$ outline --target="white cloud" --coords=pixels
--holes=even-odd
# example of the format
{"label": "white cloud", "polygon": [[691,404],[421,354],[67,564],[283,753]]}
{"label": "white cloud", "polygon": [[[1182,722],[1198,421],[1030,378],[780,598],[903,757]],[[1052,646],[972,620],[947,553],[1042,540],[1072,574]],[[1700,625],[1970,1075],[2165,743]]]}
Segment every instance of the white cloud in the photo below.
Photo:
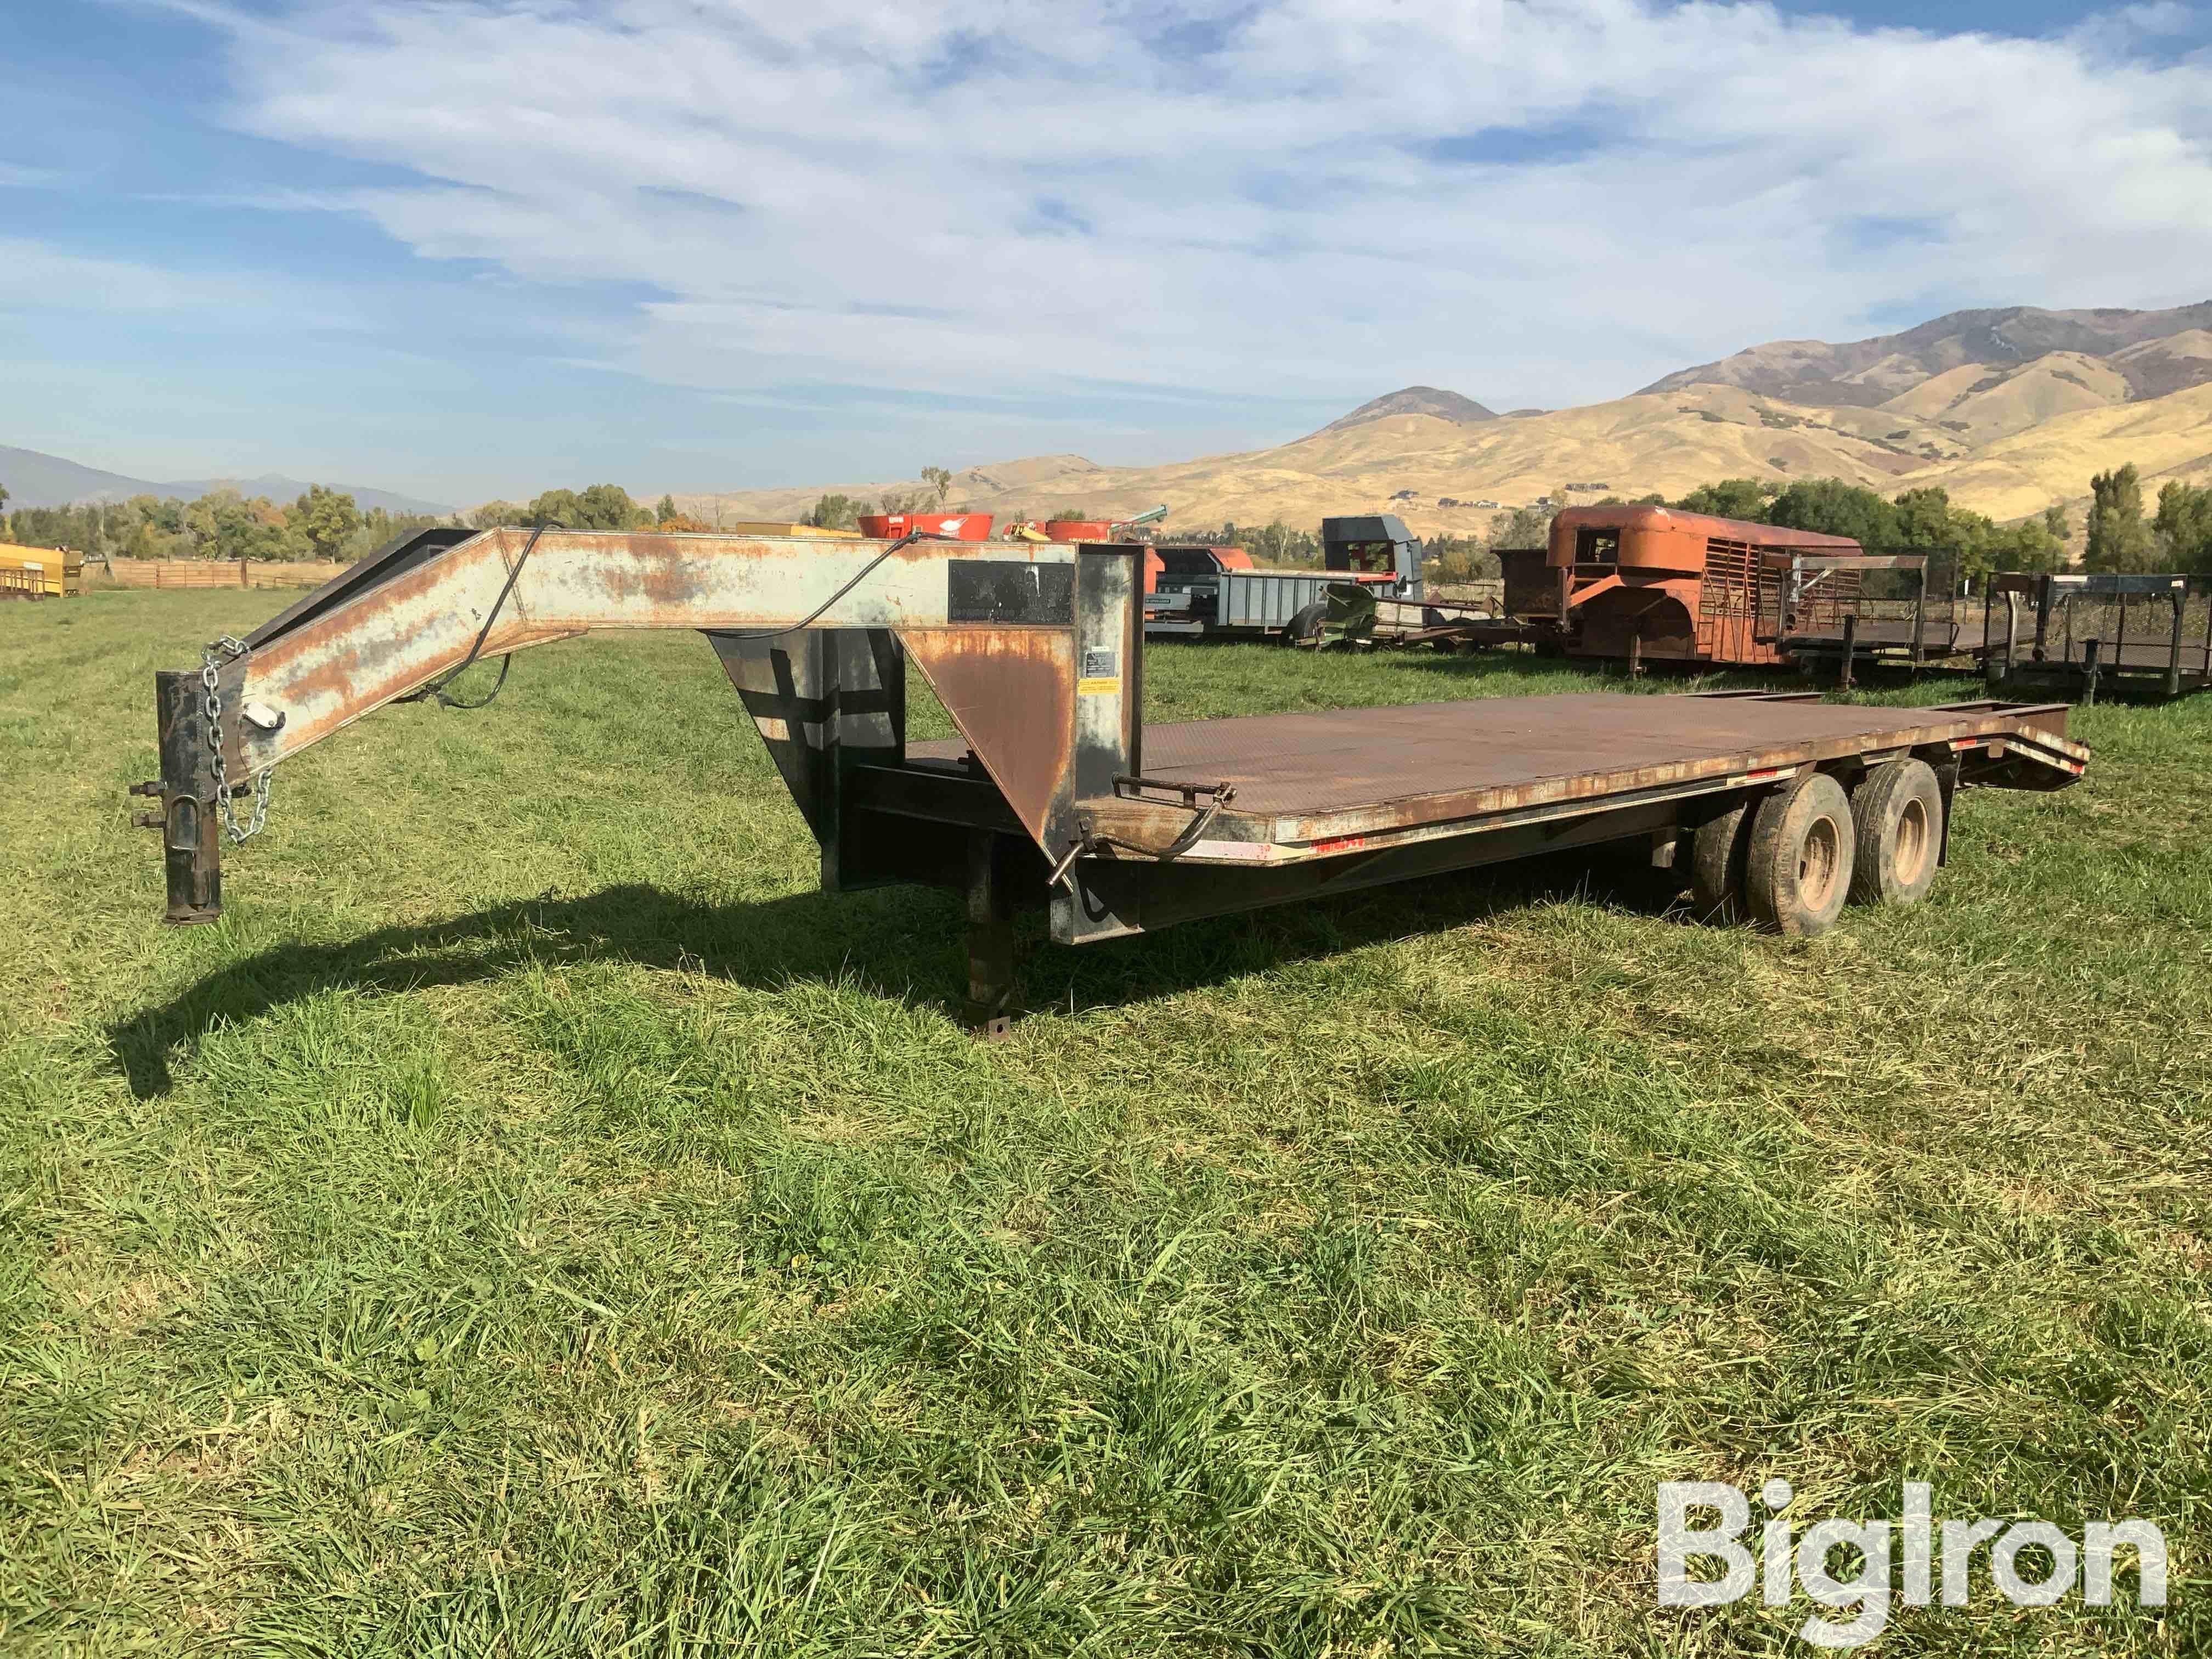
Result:
{"label": "white cloud", "polygon": [[[410,169],[422,181],[343,198],[426,257],[489,259],[530,282],[645,284],[616,351],[634,371],[671,383],[739,389],[796,382],[1040,392],[1081,380],[1354,398],[1413,380],[1551,403],[1612,396],[1668,369],[1772,336],[1869,334],[1897,325],[1890,304],[2130,304],[2197,289],[2212,258],[2212,66],[2118,59],[2096,41],[1870,29],[1753,6],[1617,0],[1276,0],[1019,8],[1001,1],[761,0],[320,0],[246,16],[192,3],[235,32],[234,119],[253,133]],[[2162,5],[2131,8],[2129,28],[2167,27]]]}
{"label": "white cloud", "polygon": [[0,237],[0,307],[21,311],[40,310],[128,314],[230,313],[266,297],[264,293],[242,279],[225,275],[206,276],[167,270],[142,263],[72,253],[33,239]]}
{"label": "white cloud", "polygon": [[2173,36],[2188,33],[2196,23],[2196,11],[2176,0],[2149,0],[2148,3],[2130,4],[2120,9],[2117,15],[2124,26],[2144,35]]}

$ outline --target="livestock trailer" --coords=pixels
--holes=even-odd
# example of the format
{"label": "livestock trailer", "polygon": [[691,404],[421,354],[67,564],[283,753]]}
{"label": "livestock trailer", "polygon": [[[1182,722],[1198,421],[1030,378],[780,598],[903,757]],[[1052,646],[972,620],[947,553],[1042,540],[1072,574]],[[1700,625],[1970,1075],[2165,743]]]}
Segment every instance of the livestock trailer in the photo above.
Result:
{"label": "livestock trailer", "polygon": [[[1554,517],[1546,550],[1500,551],[1509,614],[1539,629],[1547,647],[1571,656],[1674,662],[1707,666],[1770,666],[1783,664],[1785,600],[1793,556],[1861,555],[1860,544],[1850,538],[1644,505],[1567,508]],[[1832,603],[1850,585],[1832,581],[1820,602]]]}
{"label": "livestock trailer", "polygon": [[[1847,896],[1897,904],[1918,899],[1942,862],[1954,800],[1968,785],[2058,788],[2081,776],[2089,755],[2066,737],[2066,708],[1972,702],[1932,708],[1838,707],[1799,695],[1543,696],[1150,725],[1144,719],[1143,549],[1132,545],[882,542],[511,529],[434,530],[399,539],[240,639],[218,638],[191,667],[155,676],[160,775],[131,789],[159,802],[138,821],[162,834],[169,921],[210,921],[222,910],[222,841],[249,838],[267,812],[273,767],[387,703],[439,699],[465,666],[600,628],[683,628],[706,634],[818,844],[825,888],[927,883],[965,896],[971,1023],[1003,1032],[1014,1000],[1016,915],[1040,910],[1053,940],[1081,945],[1220,915],[1569,848],[1626,842],[1686,874],[1700,910],[1808,934],[1830,927]],[[905,703],[910,660],[951,717],[957,738],[909,742]]]}

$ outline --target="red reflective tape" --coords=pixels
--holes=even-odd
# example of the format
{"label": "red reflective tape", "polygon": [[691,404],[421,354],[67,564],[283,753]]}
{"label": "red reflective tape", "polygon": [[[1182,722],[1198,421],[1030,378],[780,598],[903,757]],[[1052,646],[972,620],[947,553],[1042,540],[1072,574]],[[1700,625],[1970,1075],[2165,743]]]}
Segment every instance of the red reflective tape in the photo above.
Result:
{"label": "red reflective tape", "polygon": [[1367,844],[1369,838],[1362,834],[1326,839],[1312,843],[1311,851],[1317,855],[1331,854],[1356,849]]}

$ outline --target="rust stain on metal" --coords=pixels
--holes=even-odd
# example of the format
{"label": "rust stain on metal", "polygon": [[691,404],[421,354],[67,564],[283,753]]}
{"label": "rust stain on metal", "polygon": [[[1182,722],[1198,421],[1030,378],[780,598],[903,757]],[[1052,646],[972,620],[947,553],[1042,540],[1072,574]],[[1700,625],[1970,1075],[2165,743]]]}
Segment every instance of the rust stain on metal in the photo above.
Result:
{"label": "rust stain on metal", "polygon": [[1052,805],[1072,768],[1073,748],[1073,640],[1067,630],[1030,627],[987,628],[902,629],[901,638],[933,689],[1024,826],[1042,840]]}
{"label": "rust stain on metal", "polygon": [[769,550],[758,543],[708,544],[678,536],[611,534],[563,538],[562,553],[590,556],[586,568],[605,594],[646,621],[661,613],[679,617],[692,611],[712,589],[707,574],[713,560],[724,557],[759,558]]}

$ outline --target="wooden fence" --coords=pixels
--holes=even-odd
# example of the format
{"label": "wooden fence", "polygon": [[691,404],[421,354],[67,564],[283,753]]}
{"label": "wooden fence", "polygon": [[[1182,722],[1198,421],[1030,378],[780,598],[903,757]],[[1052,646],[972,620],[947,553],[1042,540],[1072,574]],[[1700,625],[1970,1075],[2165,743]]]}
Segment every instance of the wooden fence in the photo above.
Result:
{"label": "wooden fence", "polygon": [[88,564],[85,570],[88,586],[172,589],[222,587],[309,587],[317,586],[349,568],[341,562],[282,562],[115,559],[106,564]]}

